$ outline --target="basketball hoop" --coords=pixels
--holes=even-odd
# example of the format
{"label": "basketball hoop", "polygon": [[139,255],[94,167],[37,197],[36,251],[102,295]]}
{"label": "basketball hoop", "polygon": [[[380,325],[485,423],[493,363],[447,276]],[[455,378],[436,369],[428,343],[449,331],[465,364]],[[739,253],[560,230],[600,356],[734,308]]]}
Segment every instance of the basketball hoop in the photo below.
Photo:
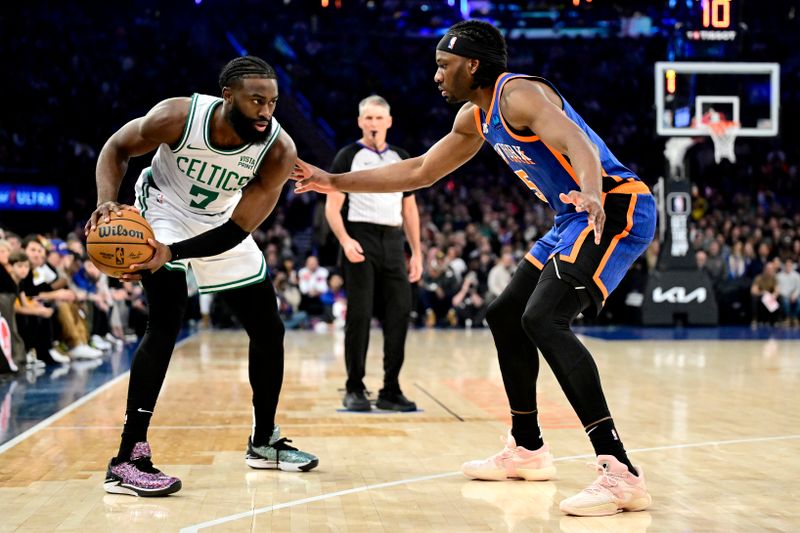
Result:
{"label": "basketball hoop", "polygon": [[732,121],[720,120],[716,122],[711,121],[702,123],[702,127],[707,130],[714,144],[715,160],[718,165],[722,159],[727,159],[732,163],[736,162],[734,146],[739,130],[739,123]]}

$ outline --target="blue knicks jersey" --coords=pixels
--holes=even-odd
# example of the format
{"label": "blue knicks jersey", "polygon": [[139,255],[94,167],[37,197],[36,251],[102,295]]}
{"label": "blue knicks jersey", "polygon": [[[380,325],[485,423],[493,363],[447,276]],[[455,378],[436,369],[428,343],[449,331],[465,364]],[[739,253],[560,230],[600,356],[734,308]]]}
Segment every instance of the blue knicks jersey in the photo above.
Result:
{"label": "blue knicks jersey", "polygon": [[551,87],[561,99],[566,116],[581,128],[598,149],[603,175],[603,192],[637,193],[650,192],[634,173],[619,162],[604,142],[584,121],[550,82],[542,78],[518,74],[504,73],[497,79],[488,115],[476,106],[475,111],[476,124],[481,135],[495,150],[514,172],[538,198],[548,203],[558,215],[575,212],[574,205],[561,202],[558,194],[580,189],[580,183],[567,157],[546,144],[533,132],[521,132],[513,130],[502,117],[499,104],[504,85],[511,79],[519,78],[528,79],[544,83]]}

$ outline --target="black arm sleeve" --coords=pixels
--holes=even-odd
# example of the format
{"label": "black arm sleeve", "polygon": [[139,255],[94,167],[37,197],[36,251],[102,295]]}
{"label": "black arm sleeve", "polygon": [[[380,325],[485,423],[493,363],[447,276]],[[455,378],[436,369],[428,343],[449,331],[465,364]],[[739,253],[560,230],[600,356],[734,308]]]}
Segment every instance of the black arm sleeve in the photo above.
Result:
{"label": "black arm sleeve", "polygon": [[199,257],[211,257],[224,252],[234,247],[246,238],[250,234],[230,219],[220,226],[191,238],[168,245],[172,256],[171,260]]}

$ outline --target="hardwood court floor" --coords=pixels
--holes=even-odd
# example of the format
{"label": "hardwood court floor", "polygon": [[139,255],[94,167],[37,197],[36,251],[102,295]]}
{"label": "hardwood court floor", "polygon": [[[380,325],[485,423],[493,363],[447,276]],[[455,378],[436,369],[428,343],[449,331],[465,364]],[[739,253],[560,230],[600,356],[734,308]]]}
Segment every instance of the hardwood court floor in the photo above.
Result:
{"label": "hardwood court floor", "polygon": [[[116,449],[127,384],[125,378],[113,382],[77,408],[0,454],[0,531],[354,531],[511,531],[618,532],[794,531],[800,528],[800,341],[607,341],[585,338],[598,362],[611,410],[634,462],[644,466],[654,503],[648,511],[601,518],[562,517],[557,503],[594,480],[594,473],[583,464],[592,457],[588,442],[549,369],[544,366],[538,383],[543,432],[558,460],[558,478],[548,482],[480,482],[467,480],[458,472],[461,462],[498,452],[509,417],[491,337],[484,331],[423,331],[410,332],[402,384],[407,395],[418,402],[422,412],[357,414],[339,411],[344,372],[341,336],[291,331],[287,336],[286,372],[278,418],[286,437],[320,457],[319,469],[302,474],[250,470],[242,461],[250,422],[246,359],[247,340],[242,332],[203,332],[180,346],[174,357],[149,434],[157,466],[183,479],[184,490],[168,498],[150,499],[105,494],[101,487],[107,460]],[[377,391],[381,377],[380,333],[373,336],[366,383]]]}

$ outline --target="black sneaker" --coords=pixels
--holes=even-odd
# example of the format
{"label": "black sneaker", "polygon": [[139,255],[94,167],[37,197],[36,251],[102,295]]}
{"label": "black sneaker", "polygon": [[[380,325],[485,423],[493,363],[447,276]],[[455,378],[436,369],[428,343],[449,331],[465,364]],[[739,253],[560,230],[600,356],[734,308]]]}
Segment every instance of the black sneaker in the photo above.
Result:
{"label": "black sneaker", "polygon": [[375,406],[380,409],[405,412],[416,411],[417,407],[415,403],[406,398],[403,394],[398,392],[390,395],[379,395],[378,399]]}
{"label": "black sneaker", "polygon": [[364,391],[350,391],[352,392],[347,392],[343,400],[343,405],[347,410],[354,411],[371,411],[371,405],[366,396]]}

